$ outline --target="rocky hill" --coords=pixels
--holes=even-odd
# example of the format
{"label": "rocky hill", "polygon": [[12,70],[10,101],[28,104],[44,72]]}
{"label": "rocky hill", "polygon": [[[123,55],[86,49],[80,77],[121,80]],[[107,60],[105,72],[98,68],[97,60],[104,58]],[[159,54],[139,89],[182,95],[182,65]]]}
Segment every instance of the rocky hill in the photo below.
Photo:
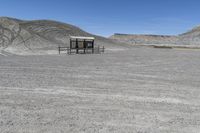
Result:
{"label": "rocky hill", "polygon": [[187,45],[196,45],[200,46],[200,26],[196,27],[189,31],[183,34],[182,34],[179,36],[180,40],[181,43]]}
{"label": "rocky hill", "polygon": [[12,18],[4,17],[0,17],[0,50],[4,52],[16,54],[43,54],[47,53],[52,54],[56,52],[57,52],[58,45],[59,46],[69,46],[69,37],[70,35],[79,36],[91,36],[95,37],[96,41],[96,45],[103,45],[107,47],[107,48],[112,47],[119,47],[116,42],[106,38],[90,34],[75,26],[55,21],[47,20],[42,20],[28,21],[20,20]]}

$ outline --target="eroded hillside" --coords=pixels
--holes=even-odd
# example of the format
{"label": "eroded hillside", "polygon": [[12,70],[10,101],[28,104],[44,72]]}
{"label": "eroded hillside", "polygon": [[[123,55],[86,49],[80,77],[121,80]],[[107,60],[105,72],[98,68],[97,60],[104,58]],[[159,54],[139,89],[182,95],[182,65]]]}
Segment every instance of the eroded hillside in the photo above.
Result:
{"label": "eroded hillside", "polygon": [[59,45],[60,46],[69,46],[69,37],[70,35],[79,36],[94,36],[95,38],[96,45],[103,45],[107,47],[107,48],[112,47],[118,46],[121,47],[118,45],[114,45],[117,44],[113,41],[109,39],[102,37],[90,34],[75,26],[55,21],[48,20],[44,20],[26,21],[10,18],[5,17],[1,17],[0,20],[0,50],[6,52],[17,54],[52,54],[58,52],[56,51]]}

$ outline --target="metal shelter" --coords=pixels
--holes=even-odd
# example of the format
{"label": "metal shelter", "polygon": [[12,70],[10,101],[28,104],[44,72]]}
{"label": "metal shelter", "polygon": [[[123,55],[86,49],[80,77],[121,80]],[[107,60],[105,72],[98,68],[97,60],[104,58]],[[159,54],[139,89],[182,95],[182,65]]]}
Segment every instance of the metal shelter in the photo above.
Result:
{"label": "metal shelter", "polygon": [[90,50],[93,54],[94,52],[94,43],[95,39],[94,37],[90,37],[74,36],[70,36],[70,51],[72,50],[76,50],[77,55],[81,50],[83,53],[88,53]]}

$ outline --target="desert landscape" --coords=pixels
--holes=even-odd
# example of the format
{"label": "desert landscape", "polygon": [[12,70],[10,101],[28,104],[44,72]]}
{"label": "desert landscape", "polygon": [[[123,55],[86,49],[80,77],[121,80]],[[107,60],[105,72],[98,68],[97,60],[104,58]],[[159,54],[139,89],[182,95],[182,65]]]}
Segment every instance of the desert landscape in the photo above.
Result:
{"label": "desert landscape", "polygon": [[[200,74],[199,63],[200,51],[199,47],[200,31],[198,27],[190,31],[180,35],[175,36],[149,35],[128,35],[117,34],[107,38],[90,34],[75,26],[54,21],[46,20],[25,21],[12,18],[2,17],[0,20],[0,45],[1,49],[0,56],[0,132],[3,133],[198,133],[200,130]],[[106,50],[104,54],[81,54],[67,55],[66,53],[58,54],[57,46],[69,46],[69,35],[86,36],[95,36],[95,45],[105,46]],[[169,46],[172,48],[154,48],[153,45],[158,46]]]}

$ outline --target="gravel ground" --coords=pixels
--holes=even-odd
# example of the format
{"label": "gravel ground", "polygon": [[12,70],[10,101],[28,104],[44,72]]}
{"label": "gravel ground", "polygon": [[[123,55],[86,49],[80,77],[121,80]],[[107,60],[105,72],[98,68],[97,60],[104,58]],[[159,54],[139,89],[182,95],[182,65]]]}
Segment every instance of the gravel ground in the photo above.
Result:
{"label": "gravel ground", "polygon": [[198,133],[200,129],[200,51],[196,50],[139,48],[134,48],[128,50],[114,51],[99,55],[59,55],[37,56],[8,56],[6,57],[0,56],[0,132],[3,133]]}

